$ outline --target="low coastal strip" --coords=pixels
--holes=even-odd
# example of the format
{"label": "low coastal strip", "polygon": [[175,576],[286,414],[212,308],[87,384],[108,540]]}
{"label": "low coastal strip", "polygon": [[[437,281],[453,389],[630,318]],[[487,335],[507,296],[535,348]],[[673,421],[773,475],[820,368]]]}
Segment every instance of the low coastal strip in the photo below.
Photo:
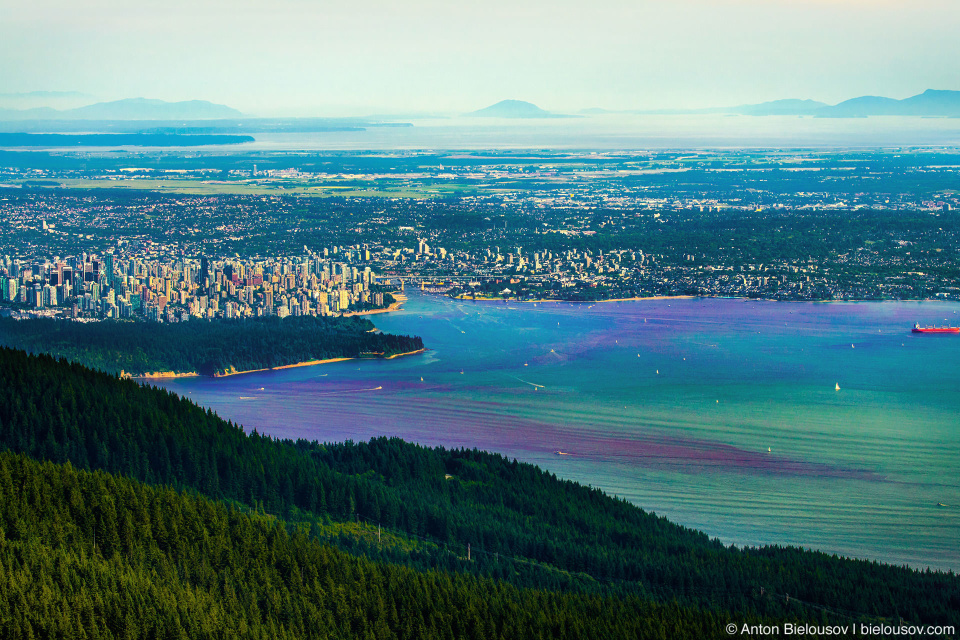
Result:
{"label": "low coastal strip", "polygon": [[642,296],[623,298],[617,298],[590,300],[570,300],[554,298],[540,299],[532,298],[528,299],[524,298],[506,297],[477,296],[468,294],[450,295],[453,299],[469,301],[532,303],[562,302],[574,304],[591,304],[614,302],[643,301],[676,300],[691,299],[698,296],[685,295],[667,296]]}
{"label": "low coastal strip", "polygon": [[[280,366],[238,371],[232,368],[219,371],[208,377],[219,378],[260,372],[280,370],[348,361],[358,359],[342,357],[317,360],[311,360]],[[199,372],[179,372],[167,371],[165,372],[153,372],[138,376],[121,372],[121,377],[139,380],[170,379],[181,378],[202,377]],[[424,353],[426,348],[386,356],[378,359],[388,360],[400,357]]]}

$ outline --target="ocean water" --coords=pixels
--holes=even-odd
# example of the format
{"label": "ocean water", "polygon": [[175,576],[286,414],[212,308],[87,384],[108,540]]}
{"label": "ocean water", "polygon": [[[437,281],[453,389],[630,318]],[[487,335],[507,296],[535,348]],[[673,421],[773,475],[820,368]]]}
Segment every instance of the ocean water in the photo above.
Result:
{"label": "ocean water", "polygon": [[846,555],[920,567],[960,570],[960,336],[911,335],[912,323],[960,323],[960,304],[932,302],[839,303],[782,303],[728,299],[672,299],[589,304],[474,302],[412,292],[402,311],[371,317],[382,331],[422,335],[429,352],[388,361],[354,361],[223,378],[170,380],[162,384],[252,429],[278,436],[333,441],[391,435],[426,444],[487,449],[540,465],[562,477],[599,487],[673,520],[737,545],[790,544]]}
{"label": "ocean water", "polygon": [[893,148],[917,146],[960,146],[960,118],[884,117],[856,118],[821,118],[790,116],[748,116],[717,114],[640,115],[609,114],[572,118],[520,120],[460,117],[409,120],[411,127],[370,127],[363,131],[304,133],[254,133],[255,142],[221,147],[204,147],[208,151],[231,154],[244,152],[349,150],[358,151],[470,150],[584,150],[614,152],[619,151],[677,149],[864,148]]}
{"label": "ocean water", "polygon": [[[175,151],[219,155],[232,155],[249,153],[346,151],[367,152],[499,151],[506,152],[521,150],[566,152],[646,152],[663,150],[800,149],[834,150],[856,148],[895,150],[914,147],[953,148],[960,146],[960,118],[884,116],[864,118],[818,118],[807,116],[754,116],[722,114],[603,114],[568,118],[542,119],[510,119],[455,116],[444,118],[389,118],[390,122],[404,123],[412,126],[371,126],[359,131],[336,131],[305,133],[254,133],[254,142],[231,145],[213,145],[198,147],[121,147],[125,152],[154,154]],[[112,154],[102,147],[54,147],[50,150]]]}

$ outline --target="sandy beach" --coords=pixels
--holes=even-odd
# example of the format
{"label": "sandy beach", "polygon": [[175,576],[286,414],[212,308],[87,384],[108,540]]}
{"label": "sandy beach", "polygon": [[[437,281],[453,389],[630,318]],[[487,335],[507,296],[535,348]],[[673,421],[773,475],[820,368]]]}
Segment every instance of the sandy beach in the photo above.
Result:
{"label": "sandy beach", "polygon": [[424,348],[418,350],[396,354],[383,358],[387,360],[409,355],[413,355],[423,353],[427,350]]}
{"label": "sandy beach", "polygon": [[[329,359],[305,361],[287,365],[250,370],[237,371],[232,369],[217,372],[210,377],[219,378],[259,372],[292,368],[337,362],[349,360],[353,358],[333,358]],[[128,374],[120,374],[124,377],[129,377],[146,380],[155,379],[167,379],[193,377],[199,377],[201,374],[194,372],[179,373],[175,372],[153,372],[142,376],[132,376]]]}
{"label": "sandy beach", "polygon": [[[332,358],[328,359],[306,361],[288,365],[284,365],[271,368],[271,370],[279,370],[299,367],[338,362],[350,360],[354,358]],[[248,372],[240,372],[244,374]]]}
{"label": "sandy beach", "polygon": [[[219,371],[210,377],[219,378],[268,371],[280,370],[301,367],[347,361],[356,359],[343,357],[318,360],[313,360],[267,368],[240,371],[232,370]],[[171,379],[178,378],[199,377],[200,373],[194,372],[179,373],[175,372],[153,372],[142,376],[132,376],[128,374],[121,374],[121,376],[138,380]],[[382,359],[392,359],[398,357],[422,353],[427,349],[421,349],[414,351],[391,355]]]}
{"label": "sandy beach", "polygon": [[530,303],[565,302],[576,304],[592,304],[612,302],[637,301],[646,301],[682,299],[690,299],[696,297],[691,295],[668,296],[656,296],[621,298],[598,300],[573,300],[551,299],[528,299],[520,300],[513,298],[477,297],[466,295],[452,296],[450,297],[460,300],[499,302]]}
{"label": "sandy beach", "polygon": [[600,302],[612,302],[635,301],[675,300],[691,299],[696,296],[684,295],[680,295],[678,296],[659,296],[637,297],[611,299],[592,301],[584,301],[584,303],[594,304]]}

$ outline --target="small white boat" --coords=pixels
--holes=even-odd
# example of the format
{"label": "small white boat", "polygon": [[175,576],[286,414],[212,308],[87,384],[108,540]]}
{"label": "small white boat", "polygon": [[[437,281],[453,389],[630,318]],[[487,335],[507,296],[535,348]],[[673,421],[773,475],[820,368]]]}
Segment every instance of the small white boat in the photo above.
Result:
{"label": "small white boat", "polygon": [[840,390],[840,387],[838,383],[836,383],[835,386],[835,390],[838,391]]}

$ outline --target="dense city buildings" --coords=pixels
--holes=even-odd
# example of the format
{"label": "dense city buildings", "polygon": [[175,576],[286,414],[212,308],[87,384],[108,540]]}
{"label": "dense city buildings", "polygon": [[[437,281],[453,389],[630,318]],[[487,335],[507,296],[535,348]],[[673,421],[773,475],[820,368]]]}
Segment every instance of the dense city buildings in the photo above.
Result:
{"label": "dense city buildings", "polygon": [[333,256],[341,255],[345,261],[324,260],[309,252],[298,258],[248,259],[172,258],[150,253],[111,253],[101,256],[83,254],[69,258],[29,262],[4,256],[0,260],[0,286],[3,302],[36,311],[47,310],[78,318],[139,318],[153,321],[175,322],[198,318],[228,318],[346,314],[384,306],[384,295],[370,267],[350,263],[362,253],[333,247]]}
{"label": "dense city buildings", "polygon": [[916,149],[912,151],[583,153],[254,155],[246,156],[163,155],[7,154],[0,157],[0,215],[0,299],[21,309],[56,310],[81,318],[136,317],[167,322],[195,318],[341,314],[383,307],[383,294],[407,283],[457,296],[484,298],[594,300],[671,295],[748,297],[797,300],[960,298],[960,239],[957,153]]}

